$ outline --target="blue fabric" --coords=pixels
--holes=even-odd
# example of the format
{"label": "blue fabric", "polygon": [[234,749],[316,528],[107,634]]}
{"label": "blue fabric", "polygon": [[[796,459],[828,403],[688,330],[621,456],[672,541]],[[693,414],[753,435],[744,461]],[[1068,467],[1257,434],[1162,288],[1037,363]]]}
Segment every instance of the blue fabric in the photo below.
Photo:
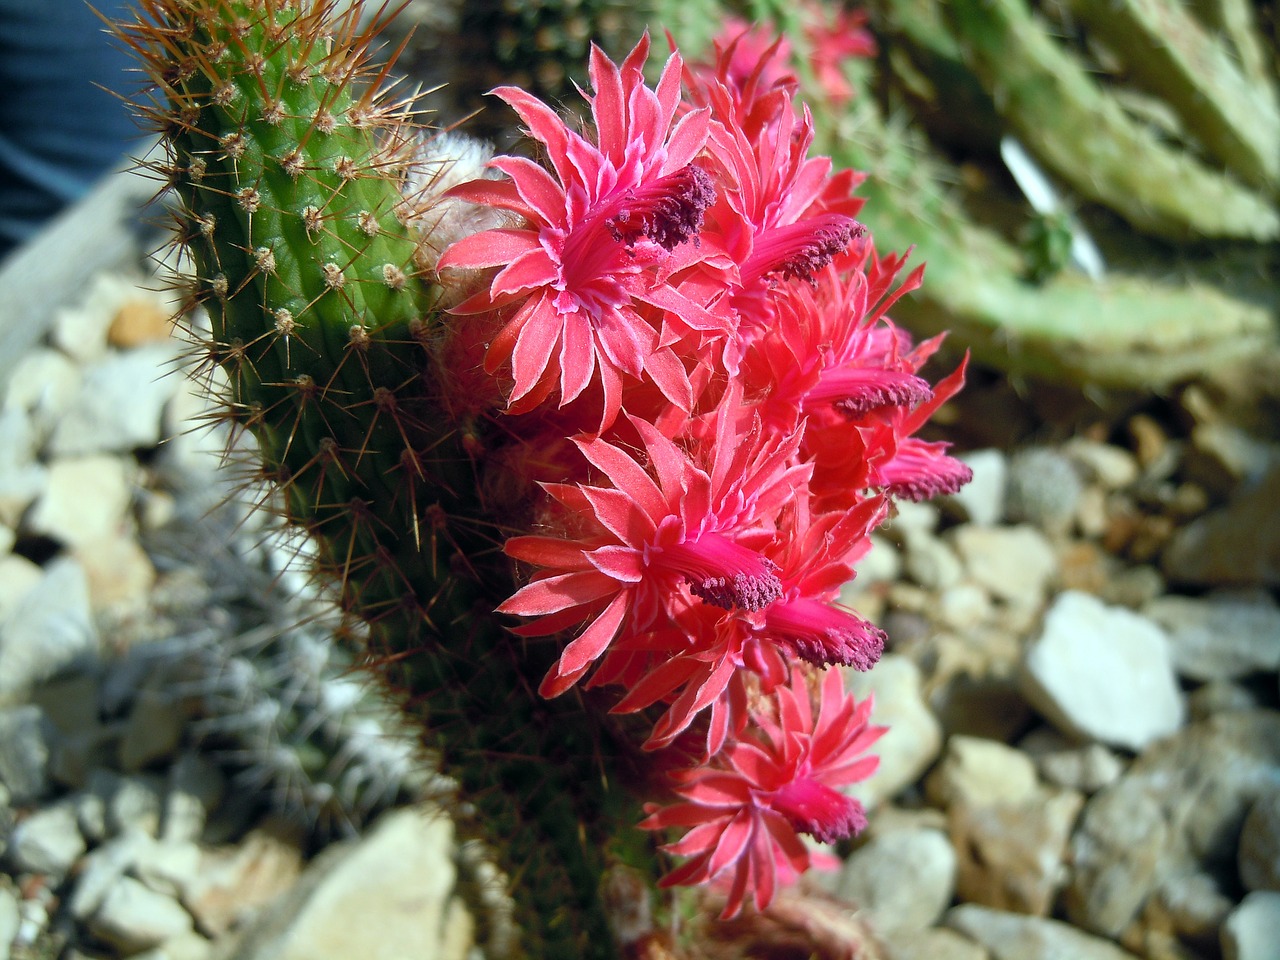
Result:
{"label": "blue fabric", "polygon": [[123,18],[129,5],[123,0],[84,0],[0,0],[0,259],[37,232],[51,216],[89,190],[100,175],[118,165],[141,134],[128,108],[115,94],[132,92],[139,84],[132,59],[106,29],[94,9],[113,19]]}

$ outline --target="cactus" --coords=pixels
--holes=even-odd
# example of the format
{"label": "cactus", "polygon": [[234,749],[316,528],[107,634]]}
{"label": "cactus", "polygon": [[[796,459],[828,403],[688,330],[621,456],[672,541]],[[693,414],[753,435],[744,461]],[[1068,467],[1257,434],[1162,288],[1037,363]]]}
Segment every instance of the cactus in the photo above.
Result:
{"label": "cactus", "polygon": [[[649,86],[647,35],[618,64],[593,47],[585,135],[521,88],[497,91],[547,153],[546,163],[496,156],[478,178],[459,168],[476,152],[418,125],[415,101],[389,99],[391,66],[370,55],[378,26],[335,0],[143,0],[138,23],[120,27],[153,84],[143,111],[163,134],[165,157],[152,165],[172,185],[179,243],[189,256],[190,310],[209,319],[196,353],[227,424],[257,444],[245,487],[309,539],[308,565],[346,618],[332,643],[358,648],[458,789],[451,813],[511,880],[513,935],[500,923],[482,939],[492,957],[606,958],[675,949],[646,905],[655,888],[693,888],[662,908],[676,919],[706,887],[724,919],[771,909],[778,886],[822,858],[800,836],[835,842],[866,824],[861,805],[838,789],[872,773],[870,704],[845,695],[841,667],[868,670],[879,656],[884,634],[836,600],[894,498],[920,499],[966,483],[967,467],[914,433],[963,383],[963,366],[933,387],[918,374],[941,341],[914,344],[885,314],[920,273],[899,280],[903,258],[876,252],[856,219],[855,176],[807,153],[814,131],[767,47],[740,73],[733,49],[687,70],[676,52]],[[342,655],[300,639],[280,649],[329,661]]]}
{"label": "cactus", "polygon": [[386,101],[359,87],[372,33],[360,31],[355,7],[340,15],[332,3],[157,2],[142,5],[143,19],[126,33],[157,86],[149,112],[170,150],[160,169],[176,185],[180,239],[193,260],[194,300],[208,312],[213,333],[202,347],[209,380],[215,368],[226,383],[223,416],[255,438],[262,458],[259,479],[272,486],[286,520],[313,535],[317,579],[333,585],[340,608],[364,621],[370,650],[393,689],[412,692],[407,709],[423,712],[429,749],[443,759],[492,835],[502,837],[506,871],[530,870],[521,918],[528,956],[608,956],[610,936],[590,877],[603,875],[606,848],[595,811],[618,808],[622,825],[642,818],[636,801],[618,796],[622,777],[599,774],[608,751],[572,701],[542,702],[526,681],[546,670],[545,647],[524,651],[489,617],[472,615],[484,583],[509,583],[497,521],[486,519],[476,501],[479,485],[465,445],[483,443],[479,426],[440,416],[449,399],[433,396],[435,360],[427,348],[440,332],[439,287],[424,281],[401,187],[419,135],[409,104]]}

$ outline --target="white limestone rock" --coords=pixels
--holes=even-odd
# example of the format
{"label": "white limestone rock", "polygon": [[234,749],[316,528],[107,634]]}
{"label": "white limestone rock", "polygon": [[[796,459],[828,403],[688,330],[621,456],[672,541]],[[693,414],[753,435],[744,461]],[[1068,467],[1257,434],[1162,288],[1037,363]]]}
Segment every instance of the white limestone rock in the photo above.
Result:
{"label": "white limestone rock", "polygon": [[1046,718],[1065,732],[1081,738],[1136,751],[1179,728],[1185,717],[1185,704],[1180,693],[1164,631],[1152,621],[1127,609],[1107,606],[1093,596],[1077,591],[1065,591],[1057,597],[1045,616],[1042,633],[1027,649],[1020,675],[1020,686],[1025,696]]}

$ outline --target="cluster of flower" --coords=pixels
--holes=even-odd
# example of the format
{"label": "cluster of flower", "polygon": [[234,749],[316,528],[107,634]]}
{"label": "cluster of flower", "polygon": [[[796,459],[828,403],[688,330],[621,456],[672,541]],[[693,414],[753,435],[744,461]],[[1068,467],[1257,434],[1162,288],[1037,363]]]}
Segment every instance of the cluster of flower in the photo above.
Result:
{"label": "cluster of flower", "polygon": [[590,64],[590,133],[580,135],[549,107],[516,87],[496,90],[545,150],[548,167],[511,155],[490,161],[505,177],[464,183],[452,195],[509,214],[507,225],[462,239],[446,250],[440,269],[491,270],[483,288],[453,309],[461,327],[472,317],[487,372],[507,384],[507,407],[546,495],[535,535],[511,537],[504,550],[534,570],[530,580],[498,609],[529,619],[518,631],[527,636],[572,635],[540,690],[552,698],[578,684],[623,687],[616,711],[652,710],[656,721],[645,747],[701,760],[664,774],[673,802],[651,806],[643,827],[686,831],[668,850],[687,859],[664,884],[722,883],[729,890],[725,916],[736,914],[749,897],[761,908],[815,857],[797,835],[828,841],[850,835],[866,822],[860,805],[837,789],[871,775],[878,759],[864,753],[884,730],[868,723],[870,704],[846,696],[838,664],[866,670],[881,656],[883,633],[836,601],[895,496],[915,499],[954,490],[970,477],[963,464],[913,434],[961,384],[962,368],[933,388],[917,373],[938,342],[916,345],[884,315],[894,299],[920,282],[919,268],[895,287],[904,260],[877,254],[856,216],[858,175],[810,156],[812,118],[793,104],[796,82],[779,64],[779,48],[742,35],[717,47],[716,63],[692,69],[673,52],[654,88],[645,85],[646,38],[618,65],[595,49]]}

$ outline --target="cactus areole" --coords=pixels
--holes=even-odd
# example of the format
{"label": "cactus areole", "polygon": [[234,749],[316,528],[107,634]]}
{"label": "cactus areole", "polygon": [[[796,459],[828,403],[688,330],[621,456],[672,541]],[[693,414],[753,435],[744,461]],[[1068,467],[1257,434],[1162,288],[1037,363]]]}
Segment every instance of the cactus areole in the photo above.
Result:
{"label": "cactus areole", "polygon": [[459,787],[454,819],[484,840],[511,885],[513,924],[482,924],[477,936],[491,957],[602,958],[689,947],[690,929],[649,917],[649,896],[673,888],[723,918],[768,910],[779,886],[825,858],[800,839],[839,840],[865,824],[863,809],[840,789],[875,771],[868,749],[883,731],[843,689],[841,668],[869,669],[882,651],[884,634],[837,600],[893,500],[952,491],[969,478],[964,465],[914,433],[962,383],[962,369],[932,387],[919,373],[938,341],[915,344],[885,314],[922,273],[898,280],[903,258],[879,253],[856,217],[858,176],[807,154],[814,132],[776,47],[728,35],[707,64],[687,64],[673,51],[652,87],[646,82],[647,36],[619,63],[592,49],[586,124],[570,124],[523,89],[499,88],[546,162],[500,156],[467,174],[474,147],[419,126],[413,99],[395,100],[358,7],[326,0],[140,0],[137,23],[118,26],[152,81],[140,109],[163,134],[165,156],[151,165],[171,183],[199,366],[234,433],[257,441],[246,487],[314,541],[314,572],[350,618],[353,639]]}

